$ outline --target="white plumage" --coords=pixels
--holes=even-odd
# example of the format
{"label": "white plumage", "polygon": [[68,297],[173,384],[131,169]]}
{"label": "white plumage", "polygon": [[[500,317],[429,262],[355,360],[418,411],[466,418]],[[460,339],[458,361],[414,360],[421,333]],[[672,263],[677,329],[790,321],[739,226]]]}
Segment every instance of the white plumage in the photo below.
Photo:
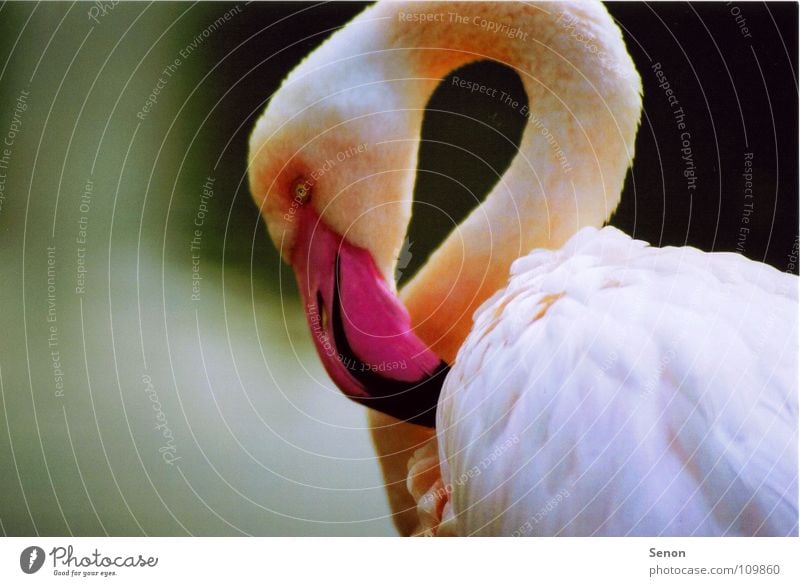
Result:
{"label": "white plumage", "polygon": [[707,254],[692,248],[653,248],[610,227],[581,229],[560,251],[537,250],[514,262],[508,286],[484,304],[444,386],[437,427],[443,482],[451,491],[443,528],[459,534],[549,535],[797,535],[797,279],[768,266],[728,253]]}

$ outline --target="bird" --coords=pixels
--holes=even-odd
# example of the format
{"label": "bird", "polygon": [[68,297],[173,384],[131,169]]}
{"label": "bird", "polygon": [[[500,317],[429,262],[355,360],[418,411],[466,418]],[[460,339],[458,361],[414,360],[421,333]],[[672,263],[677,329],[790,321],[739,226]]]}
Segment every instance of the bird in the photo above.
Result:
{"label": "bird", "polygon": [[[605,224],[619,203],[642,113],[642,83],[618,26],[600,2],[378,2],[333,34],[292,70],[269,100],[250,137],[248,167],[250,190],[276,248],[295,273],[313,342],[328,375],[344,395],[364,405],[395,525],[401,535],[638,536],[797,535],[797,277],[734,253],[704,252],[688,246],[657,248]],[[393,276],[410,219],[422,123],[427,102],[441,81],[460,68],[484,59],[502,64],[517,72],[528,98],[525,126],[515,158],[489,194],[449,236],[399,292]]]}

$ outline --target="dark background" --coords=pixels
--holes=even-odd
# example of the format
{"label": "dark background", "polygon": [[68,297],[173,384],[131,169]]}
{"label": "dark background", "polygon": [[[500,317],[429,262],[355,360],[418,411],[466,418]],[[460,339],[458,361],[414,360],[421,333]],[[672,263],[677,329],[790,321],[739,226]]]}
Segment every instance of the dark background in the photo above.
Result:
{"label": "dark background", "polygon": [[[797,60],[797,3],[651,3],[611,2],[606,5],[622,29],[629,50],[643,79],[644,112],[637,140],[635,162],[626,182],[622,200],[610,223],[632,235],[658,245],[692,245],[708,251],[734,251],[792,272],[788,259],[796,242],[798,221]],[[419,168],[436,172],[418,174],[415,196],[415,213],[409,237],[413,255],[403,278],[409,278],[452,227],[449,215],[456,223],[484,197],[513,156],[525,121],[516,111],[480,94],[468,94],[444,82],[431,100],[422,138],[432,140],[421,147]],[[247,133],[264,98],[296,63],[329,35],[326,31],[345,23],[362,8],[360,4],[341,3],[316,7],[247,42],[251,50],[237,53],[224,68],[230,82],[240,82],[229,97],[232,112],[248,118],[235,138],[225,166],[234,170],[244,157]],[[659,61],[685,111],[696,168],[697,188],[691,198],[684,179],[679,136],[671,110],[650,66]],[[501,65],[482,63],[458,74],[526,98],[516,74]],[[277,17],[277,7],[252,6],[254,16],[227,40],[227,50]],[[753,153],[754,208],[748,225],[743,223],[745,151]],[[731,10],[738,7],[753,38],[744,38]],[[259,59],[280,49],[289,38],[300,41],[264,63]],[[257,258],[265,253],[263,232],[257,238]],[[751,229],[740,243],[740,227]],[[291,5],[282,8],[289,13],[299,8]],[[228,126],[232,128],[242,121],[236,117]]]}

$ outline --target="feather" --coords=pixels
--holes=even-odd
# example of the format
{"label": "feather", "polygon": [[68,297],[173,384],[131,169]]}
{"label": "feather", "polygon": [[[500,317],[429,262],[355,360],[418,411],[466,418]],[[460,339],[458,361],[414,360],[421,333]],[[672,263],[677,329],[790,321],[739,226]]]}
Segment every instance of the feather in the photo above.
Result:
{"label": "feather", "polygon": [[514,263],[508,286],[478,309],[473,330],[460,350],[440,400],[437,433],[444,485],[451,487],[450,497],[459,535],[797,535],[797,278],[734,254],[704,253],[691,248],[653,248],[610,227],[602,229],[583,228],[558,251],[535,251]]}

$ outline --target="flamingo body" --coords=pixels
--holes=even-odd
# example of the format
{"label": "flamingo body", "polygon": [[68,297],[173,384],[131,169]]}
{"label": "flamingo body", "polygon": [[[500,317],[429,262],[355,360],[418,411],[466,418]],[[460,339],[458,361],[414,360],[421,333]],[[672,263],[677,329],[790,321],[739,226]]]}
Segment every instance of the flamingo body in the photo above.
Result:
{"label": "flamingo body", "polygon": [[797,535],[797,278],[734,254],[707,254],[690,247],[654,248],[611,227],[582,229],[559,251],[537,250],[513,263],[509,285],[483,305],[444,385],[437,424],[442,476],[449,490],[457,534],[536,535]]}

